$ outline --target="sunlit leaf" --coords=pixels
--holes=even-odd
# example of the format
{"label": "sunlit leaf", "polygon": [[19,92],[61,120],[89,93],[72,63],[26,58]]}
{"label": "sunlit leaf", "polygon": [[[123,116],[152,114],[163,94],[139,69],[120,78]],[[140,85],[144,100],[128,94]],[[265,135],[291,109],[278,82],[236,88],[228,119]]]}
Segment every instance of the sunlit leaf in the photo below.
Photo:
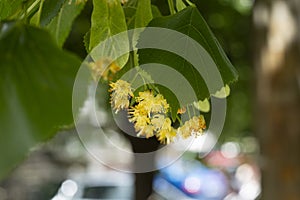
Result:
{"label": "sunlit leaf", "polygon": [[176,0],[176,7],[177,11],[180,11],[186,8],[186,6],[183,2],[182,0]]}
{"label": "sunlit leaf", "polygon": [[0,178],[2,178],[26,156],[31,147],[52,137],[61,126],[72,124],[72,88],[76,73],[80,65],[80,60],[68,53],[58,48],[49,33],[43,30],[19,23],[9,22],[0,25],[0,93]]}
{"label": "sunlit leaf", "polygon": [[152,15],[151,4],[151,0],[139,0],[138,2],[135,19],[135,28],[145,27],[152,19],[153,18]]}
{"label": "sunlit leaf", "polygon": [[[93,0],[93,9],[91,21],[90,39],[89,46],[89,51],[94,50],[91,52],[91,56],[95,61],[99,59],[103,59],[103,56],[110,57],[114,57],[115,54],[120,51],[123,52],[129,52],[129,44],[128,37],[124,34],[122,38],[117,41],[115,40],[109,41],[109,45],[107,45],[105,49],[94,48],[102,42],[115,35],[122,32],[127,31],[127,27],[124,12],[122,8],[121,4],[119,0]],[[121,67],[125,65],[128,59],[129,55],[130,54],[126,54],[117,59],[116,63]]]}

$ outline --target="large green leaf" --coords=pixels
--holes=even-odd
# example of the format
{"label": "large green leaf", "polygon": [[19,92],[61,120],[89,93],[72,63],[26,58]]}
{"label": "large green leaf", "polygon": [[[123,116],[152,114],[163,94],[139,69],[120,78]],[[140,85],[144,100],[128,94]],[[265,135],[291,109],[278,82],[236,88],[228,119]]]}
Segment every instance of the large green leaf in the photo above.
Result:
{"label": "large green leaf", "polygon": [[0,35],[0,136],[0,178],[2,178],[25,157],[31,147],[52,137],[61,126],[72,124],[72,88],[76,73],[80,65],[80,60],[68,53],[58,48],[50,35],[46,31],[16,22],[5,23],[0,25],[1,30]]}
{"label": "large green leaf", "polygon": [[135,28],[145,27],[151,21],[153,17],[152,16],[151,4],[151,0],[139,0],[138,2],[135,19]]}
{"label": "large green leaf", "polygon": [[76,4],[76,1],[70,1],[66,0],[62,6],[58,14],[51,21],[47,26],[47,28],[54,37],[56,41],[59,46],[62,46],[67,38],[71,30],[73,22],[78,15],[79,15],[83,8],[85,4],[85,1],[80,2],[82,3]]}
{"label": "large green leaf", "polygon": [[[237,73],[232,65],[205,21],[196,7],[189,7],[174,15],[156,18],[151,21],[148,26],[151,27],[159,27],[171,29],[182,33],[193,39],[206,50],[216,65],[222,77],[224,84],[228,84],[237,79]],[[173,53],[157,49],[140,49],[138,52],[140,65],[148,63],[160,63],[172,67],[183,75],[189,82],[195,92],[198,99],[203,100],[209,97],[221,88],[214,87],[214,91],[209,91],[204,79],[192,65],[180,56]],[[137,47],[143,46],[143,42],[148,39],[146,37],[147,30],[143,33],[142,33]],[[165,37],[160,38],[154,37],[156,43],[164,43]],[[183,103],[191,103],[196,99],[192,99],[186,96]],[[172,102],[171,98],[165,97],[170,100],[170,104],[176,106],[176,102]],[[210,70],[207,66],[203,66],[205,72]],[[188,44],[182,46],[182,50],[186,48]],[[168,46],[172,45],[178,41],[174,41]],[[198,54],[200,58],[205,55]],[[185,92],[183,87],[181,93]],[[180,84],[177,88],[180,89]],[[185,54],[190,52],[186,51]]]}
{"label": "large green leaf", "polygon": [[[91,57],[95,60],[106,58],[113,58],[120,52],[129,52],[129,42],[128,38],[126,34],[124,34],[116,40],[113,36],[117,34],[122,32],[127,31],[127,27],[124,12],[122,8],[121,4],[119,0],[93,0],[93,9],[91,21],[91,28],[89,36],[89,51],[93,50],[91,53]],[[125,54],[116,60],[116,62],[121,68],[125,65],[129,57],[129,54]],[[106,41],[108,43],[102,43],[102,46],[98,46],[102,41]],[[95,48],[97,46],[100,48]]]}

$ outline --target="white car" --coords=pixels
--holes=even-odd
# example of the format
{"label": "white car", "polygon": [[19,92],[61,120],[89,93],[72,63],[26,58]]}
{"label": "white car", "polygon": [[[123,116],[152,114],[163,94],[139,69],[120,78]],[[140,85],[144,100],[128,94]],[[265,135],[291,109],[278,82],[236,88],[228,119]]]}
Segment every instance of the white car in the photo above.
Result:
{"label": "white car", "polygon": [[93,200],[97,199],[124,200],[129,200],[133,199],[133,195],[134,187],[133,182],[134,178],[132,174],[123,173],[112,171],[108,171],[104,172],[91,174],[82,174],[73,176],[69,179],[64,181],[61,185],[56,195],[51,200]]}

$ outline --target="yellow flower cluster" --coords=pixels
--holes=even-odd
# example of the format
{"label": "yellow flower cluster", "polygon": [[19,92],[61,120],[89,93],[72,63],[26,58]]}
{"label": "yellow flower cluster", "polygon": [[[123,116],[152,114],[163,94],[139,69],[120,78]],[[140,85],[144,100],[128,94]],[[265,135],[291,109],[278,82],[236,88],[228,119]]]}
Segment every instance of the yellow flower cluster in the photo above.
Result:
{"label": "yellow flower cluster", "polygon": [[193,134],[197,135],[195,136],[201,135],[203,134],[203,130],[206,129],[206,125],[205,120],[203,116],[204,115],[199,115],[201,116],[195,116],[193,117],[189,120],[184,123],[184,125],[178,128],[178,133],[182,135],[183,138],[187,138],[191,136]]}
{"label": "yellow flower cluster", "polygon": [[[144,136],[147,138],[154,136],[162,143],[170,144],[173,141],[177,134],[180,134],[183,138],[187,138],[192,135],[201,135],[206,127],[206,125],[203,115],[193,117],[176,130],[176,129],[172,127],[172,122],[168,115],[169,109],[169,105],[164,97],[160,94],[155,94],[149,90],[147,91],[139,92],[139,95],[135,99],[135,106],[131,107],[128,112],[129,114],[129,121],[134,123],[134,127],[139,136]],[[130,99],[135,96],[133,95],[130,83],[122,80],[119,80],[114,83],[110,84],[111,89],[109,90],[111,93],[111,103],[117,114],[117,112],[122,109],[128,109],[130,104]]]}
{"label": "yellow flower cluster", "polygon": [[149,116],[154,113],[167,113],[169,108],[169,104],[167,102],[161,94],[157,94],[155,97],[151,91],[145,91],[143,92],[139,92],[139,96],[137,98],[136,96],[136,101],[140,107],[142,107],[147,114]]}
{"label": "yellow flower cluster", "polygon": [[171,126],[171,122],[170,118],[164,118],[163,121],[162,126],[157,129],[157,135],[156,135],[158,139],[161,143],[165,143],[167,144],[171,143],[176,135],[176,130]]}
{"label": "yellow flower cluster", "polygon": [[169,105],[164,97],[160,94],[155,95],[150,91],[139,92],[139,96],[136,99],[137,105],[132,108],[129,112],[131,118],[129,120],[134,123],[135,130],[138,132],[138,136],[144,136],[148,138],[156,135],[159,141],[163,143],[170,143],[176,135],[175,129],[171,126],[171,122],[170,118],[166,117],[167,112],[168,114]]}
{"label": "yellow flower cluster", "polygon": [[110,93],[111,91],[111,103],[113,107],[116,111],[116,114],[119,110],[123,109],[127,109],[129,106],[129,99],[134,96],[132,92],[131,86],[130,83],[127,82],[120,79],[114,83],[111,83],[110,86],[111,87],[109,91]]}

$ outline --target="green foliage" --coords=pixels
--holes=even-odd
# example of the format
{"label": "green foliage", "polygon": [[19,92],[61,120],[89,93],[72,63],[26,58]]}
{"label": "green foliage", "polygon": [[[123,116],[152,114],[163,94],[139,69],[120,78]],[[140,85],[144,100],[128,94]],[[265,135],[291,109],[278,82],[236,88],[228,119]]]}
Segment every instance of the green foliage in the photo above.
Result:
{"label": "green foliage", "polygon": [[[167,28],[181,32],[197,41],[211,56],[217,66],[223,80],[224,84],[228,84],[236,80],[237,80],[237,73],[224,52],[203,18],[196,7],[189,7],[177,13],[177,14],[165,17],[156,18],[151,21],[148,26],[151,27],[160,27]],[[170,52],[156,49],[140,49],[138,52],[140,64],[155,63],[160,63],[172,67],[183,75],[189,82],[193,88],[199,100],[203,100],[211,96],[202,77],[193,66],[181,57]],[[193,100],[186,96],[184,104],[192,103]],[[175,106],[176,102],[166,96],[170,104]],[[142,45],[143,39],[143,34],[142,32],[140,43],[137,45]],[[164,38],[156,38],[156,43],[160,40],[164,41]],[[173,117],[176,113],[172,113]],[[218,91],[217,90],[212,92],[214,93]]]}
{"label": "green foliage", "polygon": [[135,28],[145,27],[151,21],[153,17],[152,16],[151,4],[151,0],[139,0],[138,3],[137,9],[135,15]]}
{"label": "green foliage", "polygon": [[[40,19],[40,24],[41,26],[45,26],[50,23],[51,20],[59,13],[62,6],[64,2],[68,2],[65,0],[44,0],[41,12]],[[71,19],[73,18],[66,17],[66,19]]]}
{"label": "green foliage", "polygon": [[251,112],[252,108],[252,100],[253,91],[252,93],[253,85],[251,79],[253,75],[253,70],[251,64],[251,43],[250,38],[252,37],[251,30],[251,8],[246,12],[240,12],[235,5],[243,3],[239,1],[230,0],[221,2],[215,1],[206,2],[198,5],[198,8],[215,34],[228,56],[237,70],[239,75],[238,84],[232,84],[230,88],[231,89],[231,93],[227,100],[227,105],[226,122],[219,141],[221,143],[225,140],[230,140],[234,138],[239,138],[253,134],[252,133],[253,121]]}
{"label": "green foliage", "polygon": [[151,5],[152,13],[153,18],[159,17],[163,16],[162,15],[158,7],[154,5]]}
{"label": "green foliage", "polygon": [[[138,27],[144,27],[149,23],[152,18],[159,17],[161,16],[161,14],[157,6],[147,4],[149,5],[145,7],[143,6],[140,6],[143,5],[141,2],[139,9],[138,13],[136,13],[138,8],[137,7],[137,2],[136,4],[126,4],[123,8],[127,25],[127,26],[129,30]],[[142,23],[140,19],[136,19],[138,15],[141,15],[140,18],[145,18],[147,19],[143,22]],[[142,16],[144,15],[144,11],[147,12],[147,16]],[[151,14],[148,12],[151,11]],[[127,2],[129,3],[131,1]]]}
{"label": "green foliage", "polygon": [[23,0],[1,0],[0,3],[0,20],[1,20],[5,19],[9,17],[17,11],[22,3]]}
{"label": "green foliage", "polygon": [[93,11],[91,21],[91,29],[90,34],[89,51],[90,51],[99,44],[106,39],[114,35],[127,30],[127,28],[124,13],[120,3],[119,4],[119,0],[113,0],[109,1],[105,0],[94,0],[93,3]]}
{"label": "green foliage", "polygon": [[[93,0],[93,10],[91,20],[91,27],[90,32],[85,36],[87,41],[89,36],[89,43],[85,42],[86,46],[89,46],[88,51],[94,50],[91,53],[92,58],[96,61],[102,58],[103,55],[107,56],[111,55],[112,58],[116,52],[120,51],[124,52],[128,52],[129,48],[129,43],[128,38],[125,34],[119,41],[109,41],[109,45],[107,45],[103,53],[103,49],[93,49],[99,44],[112,36],[127,30],[127,27],[124,12],[120,3],[119,0]],[[121,68],[125,65],[129,58],[129,54],[125,54],[116,60],[116,62]]]}
{"label": "green foliage", "polygon": [[56,41],[59,46],[62,46],[64,43],[71,30],[73,22],[75,19],[80,13],[84,6],[84,3],[76,4],[73,0],[71,4],[67,1],[65,1],[60,10],[57,14],[47,26],[47,28],[51,34],[52,34]]}
{"label": "green foliage", "polygon": [[[0,178],[4,177],[12,168],[18,164],[35,145],[52,137],[62,126],[72,124],[71,100],[73,83],[80,61],[62,48],[71,30],[75,19],[81,12],[85,6],[86,0],[0,0],[0,21],[11,20],[10,22],[0,22],[0,96],[0,125],[1,129],[0,138]],[[130,29],[147,26],[167,28],[178,31],[189,36],[205,48],[216,64],[223,78],[224,84],[228,84],[237,79],[237,74],[217,41],[199,12],[195,7],[187,7],[183,2],[194,5],[188,1],[176,0],[176,4],[171,0],[166,1],[169,5],[169,9],[171,16],[161,17],[161,9],[151,4],[151,0],[129,0],[124,6],[117,0],[92,0],[93,6],[90,31],[86,34],[84,41],[87,51],[96,62],[100,54],[107,55],[114,55],[114,52],[129,50],[129,38],[125,36],[119,41],[110,41],[110,45],[101,52],[96,48],[99,44],[112,36]],[[178,71],[189,81],[196,93],[199,100],[205,99],[211,96],[201,75],[197,73],[194,67],[179,56],[163,51],[151,49],[139,50],[139,64],[158,63],[167,65]],[[154,81],[151,89],[156,89],[165,96],[172,108],[172,117],[174,122],[179,103],[170,89],[156,83],[158,79],[163,79],[164,74],[154,77],[148,77]],[[130,60],[129,53],[117,59],[116,62],[120,67],[127,66],[120,70],[124,73],[138,63],[136,52],[132,52]],[[137,33],[130,39],[133,46],[139,37]],[[207,107],[207,101],[204,105],[200,100],[197,105],[201,107]],[[144,69],[144,77],[148,76],[147,70]],[[189,97],[185,98],[185,103],[189,103]],[[28,24],[35,24],[34,28]]]}
{"label": "green foliage", "polygon": [[72,123],[71,97],[73,84],[77,70],[80,64],[79,60],[70,54],[59,49],[55,44],[49,33],[43,30],[17,22],[1,23],[0,42],[0,53],[1,57],[0,68],[0,125],[1,129],[0,138],[0,179],[14,166],[24,158],[30,148],[35,145],[50,138],[57,132],[58,128]]}

